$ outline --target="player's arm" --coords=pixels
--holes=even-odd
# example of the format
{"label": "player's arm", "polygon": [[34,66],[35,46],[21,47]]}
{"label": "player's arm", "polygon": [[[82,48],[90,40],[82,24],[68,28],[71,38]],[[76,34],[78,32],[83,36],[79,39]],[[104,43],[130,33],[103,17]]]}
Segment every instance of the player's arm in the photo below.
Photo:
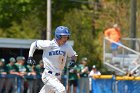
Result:
{"label": "player's arm", "polygon": [[32,43],[30,47],[29,52],[27,63],[30,65],[35,65],[36,63],[34,59],[33,60],[33,55],[35,51],[37,48],[37,41],[36,41]]}
{"label": "player's arm", "polygon": [[77,56],[75,55],[71,57],[71,60],[74,60],[76,63],[77,59]]}
{"label": "player's arm", "polygon": [[72,46],[70,46],[68,45],[67,51],[67,55],[70,59],[69,64],[68,62],[68,67],[74,67],[77,59],[77,55],[78,56],[76,52],[73,50]]}
{"label": "player's arm", "polygon": [[74,50],[74,54],[71,58],[70,62],[69,63],[69,67],[74,67],[76,63],[77,59],[77,55],[78,56]]}
{"label": "player's arm", "polygon": [[33,57],[33,55],[35,51],[37,48],[37,41],[36,41],[31,44],[28,57]]}
{"label": "player's arm", "polygon": [[[76,63],[76,60],[73,58],[72,57],[69,63],[68,67],[74,67]],[[74,57],[74,56],[73,55],[73,57]]]}
{"label": "player's arm", "polygon": [[30,47],[28,58],[27,63],[31,65],[35,65],[36,63],[34,59],[33,60],[33,55],[36,49],[44,49],[48,47],[49,47],[50,43],[50,41],[48,40],[38,40],[34,42],[33,42]]}

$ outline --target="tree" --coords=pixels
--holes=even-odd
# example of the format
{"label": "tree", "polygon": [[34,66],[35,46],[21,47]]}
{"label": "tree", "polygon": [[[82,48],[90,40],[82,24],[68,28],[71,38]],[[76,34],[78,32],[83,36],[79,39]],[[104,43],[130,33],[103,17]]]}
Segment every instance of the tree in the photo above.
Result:
{"label": "tree", "polygon": [[0,32],[2,33],[0,36],[2,37],[19,38],[40,38],[41,35],[37,33],[41,33],[42,29],[46,26],[46,20],[43,19],[46,19],[46,11],[43,10],[46,10],[46,7],[43,6],[46,6],[46,2],[42,1],[44,0],[38,2],[38,0],[1,0],[0,3],[0,13],[1,11],[0,18],[0,28],[1,28]]}
{"label": "tree", "polygon": [[93,36],[92,31],[92,11],[88,10],[85,6],[82,7],[84,8],[80,10],[76,9],[71,10],[71,12],[70,12],[66,14],[65,14],[64,18],[64,22],[61,24],[67,25],[70,29],[72,34],[71,39],[74,40],[74,46],[77,52],[78,52],[79,58],[86,57],[88,57],[89,61],[89,64],[94,64],[92,63],[99,64],[100,64],[101,60],[101,55],[102,57],[101,51],[102,53],[101,48],[102,50],[101,45],[101,43],[99,41],[98,35]]}

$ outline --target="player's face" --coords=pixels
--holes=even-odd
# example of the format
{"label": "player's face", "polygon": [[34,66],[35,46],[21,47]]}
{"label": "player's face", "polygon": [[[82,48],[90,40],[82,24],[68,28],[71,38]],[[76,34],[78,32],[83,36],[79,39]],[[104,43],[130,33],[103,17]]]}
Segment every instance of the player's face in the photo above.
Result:
{"label": "player's face", "polygon": [[60,43],[62,45],[66,43],[69,38],[69,36],[61,36]]}

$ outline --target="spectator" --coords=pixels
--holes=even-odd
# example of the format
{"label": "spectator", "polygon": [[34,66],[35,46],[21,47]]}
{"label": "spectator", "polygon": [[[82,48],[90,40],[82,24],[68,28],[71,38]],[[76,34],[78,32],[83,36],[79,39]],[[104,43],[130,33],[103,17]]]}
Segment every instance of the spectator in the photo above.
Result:
{"label": "spectator", "polygon": [[0,78],[0,93],[2,93],[2,90],[4,86],[5,82],[5,78],[4,78],[7,73],[7,70],[5,66],[5,60],[6,59],[2,58],[0,60],[0,73],[2,78]]}
{"label": "spectator", "polygon": [[36,65],[35,69],[36,67],[36,70],[37,76],[40,77],[40,78],[37,78],[36,81],[35,89],[35,93],[38,93],[43,86],[44,85],[41,79],[41,75],[42,75],[43,71],[44,71],[43,62],[44,61],[40,60],[38,65]]}
{"label": "spectator", "polygon": [[[114,43],[115,42],[119,44],[122,44],[120,38],[121,40],[121,36],[120,29],[117,24],[114,24],[113,27],[109,28],[104,31],[105,38],[111,39],[112,40],[111,43],[111,48],[113,56],[116,56],[117,54],[118,49],[122,46],[120,46]],[[113,43],[113,41],[114,41],[114,42]]]}
{"label": "spectator", "polygon": [[92,69],[89,74],[90,77],[93,77],[95,75],[101,75],[100,70],[99,72],[94,64],[92,67]]}
{"label": "spectator", "polygon": [[27,78],[28,87],[27,88],[27,93],[35,93],[34,90],[35,90],[34,87],[36,78],[36,74],[35,65],[29,66],[31,65],[27,65],[28,73],[27,74],[28,76],[32,76],[32,78]]}
{"label": "spectator", "polygon": [[69,69],[69,73],[68,77],[69,75],[68,80],[68,93],[71,93],[71,87],[73,86],[73,92],[72,93],[76,93],[78,85],[78,80],[79,74],[76,72],[78,72],[78,68],[76,64],[74,67],[70,68]]}
{"label": "spectator", "polygon": [[92,82],[92,78],[93,79],[97,78],[93,76],[96,75],[101,75],[100,70],[99,72],[94,64],[92,67],[92,69],[89,74],[89,78],[90,88],[90,93],[92,93],[92,84],[91,86]]}
{"label": "spectator", "polygon": [[[16,93],[17,89],[17,78],[7,78],[7,79],[6,83],[7,81],[5,88],[5,93],[9,93],[12,87],[12,93]],[[16,68],[15,63],[16,61],[14,57],[12,57],[9,59],[9,63],[6,65],[8,74],[15,75],[19,75],[19,73],[17,67]]]}
{"label": "spectator", "polygon": [[19,74],[22,78],[21,79],[21,89],[20,93],[24,93],[24,84],[25,80],[26,80],[24,76],[27,75],[27,69],[25,65],[25,57],[21,56],[19,56],[16,58],[17,62],[16,66],[18,67]]}
{"label": "spectator", "polygon": [[87,65],[87,58],[85,57],[83,58],[82,59],[79,66],[80,70],[79,74],[80,72],[80,77],[79,81],[80,85],[80,92],[78,93],[83,93],[83,90],[85,90],[85,93],[89,93],[89,80],[88,76],[89,72],[89,69]]}

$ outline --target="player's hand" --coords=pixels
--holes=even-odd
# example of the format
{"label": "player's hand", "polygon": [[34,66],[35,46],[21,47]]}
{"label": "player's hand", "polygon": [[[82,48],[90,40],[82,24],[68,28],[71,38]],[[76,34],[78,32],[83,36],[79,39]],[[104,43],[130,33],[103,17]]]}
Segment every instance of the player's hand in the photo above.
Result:
{"label": "player's hand", "polygon": [[68,65],[69,68],[70,66],[70,68],[75,66],[75,61],[73,60],[71,60]]}
{"label": "player's hand", "polygon": [[34,59],[32,58],[34,57],[29,57],[27,61],[28,64],[31,65],[36,65],[36,63]]}

